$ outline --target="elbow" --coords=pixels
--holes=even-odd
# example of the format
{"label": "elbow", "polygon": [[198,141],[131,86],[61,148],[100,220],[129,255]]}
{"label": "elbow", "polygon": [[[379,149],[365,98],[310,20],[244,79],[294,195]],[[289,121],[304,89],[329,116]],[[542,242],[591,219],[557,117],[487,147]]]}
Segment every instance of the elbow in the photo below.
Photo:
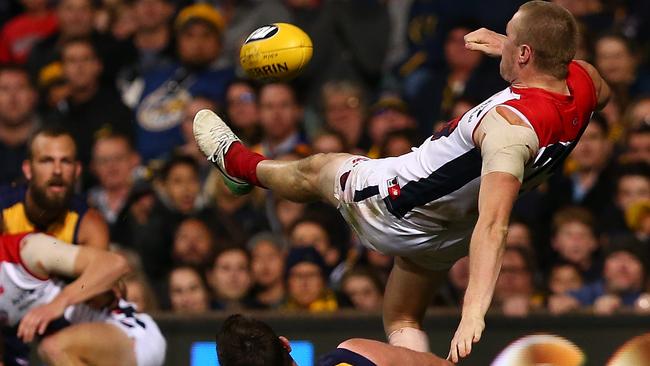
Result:
{"label": "elbow", "polygon": [[126,275],[130,273],[132,270],[131,266],[128,261],[124,256],[117,254],[113,253],[113,257],[112,261],[113,263],[112,268],[117,278],[121,278]]}

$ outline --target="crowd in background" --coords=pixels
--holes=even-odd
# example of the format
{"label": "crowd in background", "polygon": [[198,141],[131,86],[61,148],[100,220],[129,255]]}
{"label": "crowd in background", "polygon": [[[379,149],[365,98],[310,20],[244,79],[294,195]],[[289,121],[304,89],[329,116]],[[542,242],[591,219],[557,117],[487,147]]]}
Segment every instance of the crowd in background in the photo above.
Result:
{"label": "crowd in background", "polygon": [[[508,85],[499,77],[499,61],[465,49],[463,35],[482,26],[500,32],[522,1],[366,0],[216,0],[196,3],[187,0],[19,0],[0,3],[0,182],[14,188],[26,185],[36,191],[39,183],[25,172],[24,159],[38,165],[43,148],[55,155],[64,149],[60,143],[37,147],[29,137],[36,131],[50,128],[47,136],[71,135],[72,160],[79,159],[82,169],[70,179],[59,178],[56,171],[44,184],[69,186],[77,195],[67,197],[66,206],[79,197],[100,213],[107,226],[111,245],[129,257],[138,271],[126,281],[127,297],[143,311],[168,310],[179,313],[200,313],[214,310],[269,309],[293,311],[330,312],[345,308],[380,311],[384,287],[393,259],[363,248],[335,208],[324,203],[300,204],[281,199],[260,189],[243,196],[232,195],[193,141],[192,118],[199,109],[210,108],[224,117],[245,143],[269,158],[292,160],[322,152],[349,152],[377,158],[406,154],[445,122],[458,117],[484,99]],[[591,61],[613,89],[613,98],[603,111],[594,115],[581,140],[561,170],[538,188],[521,196],[514,210],[493,305],[495,310],[514,317],[545,309],[556,314],[585,309],[604,315],[626,310],[650,313],[650,71],[647,58],[650,44],[650,2],[639,0],[557,0],[577,17],[582,33],[577,58]],[[243,76],[238,64],[239,46],[253,29],[272,22],[291,22],[308,32],[314,45],[313,58],[303,74],[290,83],[257,83]],[[464,257],[450,270],[448,283],[432,298],[432,307],[459,307],[468,281],[468,261]]]}

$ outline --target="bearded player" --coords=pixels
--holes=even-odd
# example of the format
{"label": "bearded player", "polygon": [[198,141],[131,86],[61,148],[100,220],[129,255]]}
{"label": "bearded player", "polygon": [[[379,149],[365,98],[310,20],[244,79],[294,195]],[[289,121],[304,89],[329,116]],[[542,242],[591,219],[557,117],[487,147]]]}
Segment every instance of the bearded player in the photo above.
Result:
{"label": "bearded player", "polygon": [[226,124],[212,112],[204,110],[195,115],[194,132],[198,145],[236,191],[244,191],[251,185],[269,188],[279,196],[296,201],[325,200],[336,205],[367,247],[397,257],[387,285],[383,313],[384,327],[390,344],[421,351],[429,351],[428,338],[421,328],[422,318],[433,293],[446,277],[446,273],[456,260],[468,254],[470,262],[469,284],[464,298],[461,321],[452,340],[448,357],[454,362],[470,354],[473,343],[478,342],[484,329],[484,316],[490,304],[500,268],[510,211],[520,192],[531,189],[562,165],[584,131],[593,111],[605,105],[610,90],[596,70],[586,62],[574,61],[577,36],[576,21],[567,10],[557,5],[541,1],[531,1],[521,6],[507,25],[506,36],[482,28],[465,36],[466,48],[501,57],[500,74],[511,85],[449,123],[412,152],[399,157],[375,160],[346,154],[319,154],[294,162],[268,160],[244,147]]}

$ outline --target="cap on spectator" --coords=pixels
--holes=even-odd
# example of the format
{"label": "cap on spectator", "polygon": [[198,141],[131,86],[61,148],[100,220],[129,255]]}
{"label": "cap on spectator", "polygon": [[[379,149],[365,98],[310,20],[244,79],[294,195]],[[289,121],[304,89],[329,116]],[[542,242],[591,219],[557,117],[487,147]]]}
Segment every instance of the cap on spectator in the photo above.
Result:
{"label": "cap on spectator", "polygon": [[384,95],[374,104],[371,106],[370,111],[371,115],[375,115],[387,110],[392,110],[397,111],[403,113],[408,113],[408,106],[406,102],[398,96],[394,95]]}
{"label": "cap on spectator", "polygon": [[50,63],[42,68],[39,73],[38,84],[40,88],[46,89],[53,85],[64,82],[63,70],[62,65],[58,60],[54,62]]}
{"label": "cap on spectator", "polygon": [[214,27],[217,32],[221,33],[225,26],[225,22],[223,17],[219,11],[211,5],[203,3],[188,6],[182,9],[176,18],[175,23],[175,27],[178,32],[194,21],[202,21]]}
{"label": "cap on spectator", "polygon": [[283,239],[280,237],[270,232],[266,231],[265,232],[261,232],[255,235],[249,239],[246,245],[247,250],[252,253],[255,248],[262,242],[268,242],[275,246],[278,250],[283,251],[286,247]]}
{"label": "cap on spectator", "polygon": [[324,261],[321,255],[315,248],[310,246],[311,247],[296,247],[291,249],[288,255],[286,263],[285,272],[285,277],[288,277],[290,272],[292,268],[301,263],[305,262],[314,264],[318,266],[321,270],[321,274],[325,277],[326,270],[326,266]]}

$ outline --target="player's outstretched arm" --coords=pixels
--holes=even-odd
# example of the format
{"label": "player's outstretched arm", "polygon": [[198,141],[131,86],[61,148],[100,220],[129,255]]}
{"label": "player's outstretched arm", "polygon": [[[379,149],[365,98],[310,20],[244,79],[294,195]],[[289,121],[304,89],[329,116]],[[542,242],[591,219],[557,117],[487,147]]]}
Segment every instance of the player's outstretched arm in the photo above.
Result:
{"label": "player's outstretched arm", "polygon": [[486,113],[473,135],[476,146],[480,146],[482,158],[482,175],[479,196],[479,217],[470,241],[469,258],[470,263],[468,287],[464,299],[461,321],[451,343],[448,358],[455,362],[471,353],[472,344],[479,341],[484,328],[484,317],[490,304],[497,278],[499,273],[510,213],[519,191],[523,177],[525,165],[536,155],[539,143],[535,132],[512,111],[504,107],[497,107]]}
{"label": "player's outstretched arm", "polygon": [[470,50],[479,51],[484,53],[489,56],[496,57],[500,57],[502,54],[503,44],[506,38],[506,36],[485,28],[481,28],[464,36],[465,43],[465,47]]}
{"label": "player's outstretched arm", "polygon": [[111,289],[116,282],[129,271],[129,266],[125,258],[117,254],[89,247],[84,247],[67,244],[45,234],[33,234],[25,237],[21,244],[20,255],[23,262],[29,271],[40,277],[47,277],[54,275],[77,278],[68,285],[48,304],[34,308],[22,319],[18,328],[18,336],[26,342],[30,342],[36,334],[43,335],[50,321],[61,316],[67,306],[81,303],[95,296]]}

